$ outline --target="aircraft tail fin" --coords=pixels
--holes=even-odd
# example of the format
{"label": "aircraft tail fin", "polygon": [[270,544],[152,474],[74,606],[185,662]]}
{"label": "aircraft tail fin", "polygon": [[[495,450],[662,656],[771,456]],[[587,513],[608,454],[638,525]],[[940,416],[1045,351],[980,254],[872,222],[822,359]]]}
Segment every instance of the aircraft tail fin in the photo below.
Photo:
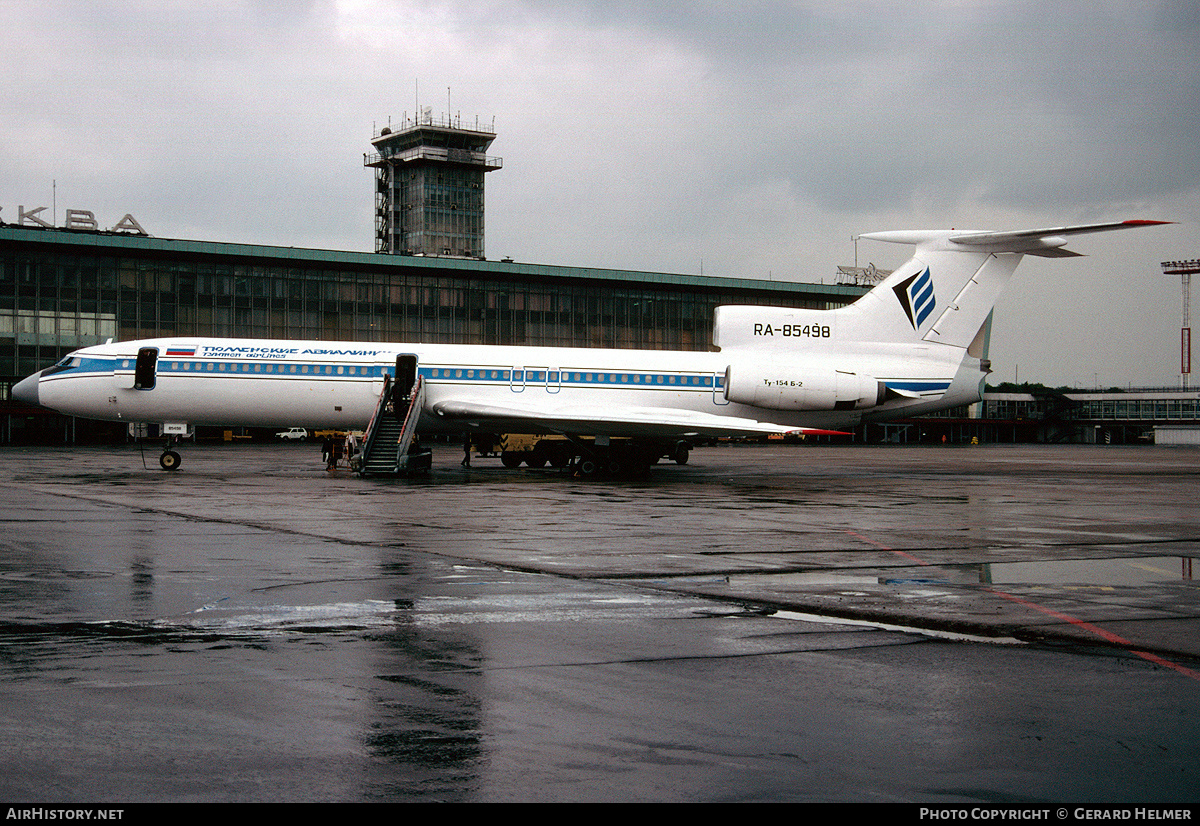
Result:
{"label": "aircraft tail fin", "polygon": [[915,245],[914,257],[852,305],[831,311],[752,307],[718,307],[713,342],[719,347],[747,347],[816,352],[859,342],[866,344],[942,344],[967,349],[976,341],[993,307],[1024,254],[1046,257],[1073,257],[1079,254],[1064,248],[1070,236],[1158,225],[1169,222],[1137,220],[1015,231],[934,230],[877,232],[858,236],[865,239]]}
{"label": "aircraft tail fin", "polygon": [[[891,333],[898,339],[919,340],[966,348],[975,339],[1023,255],[1059,258],[1081,255],[1064,247],[1071,236],[1157,225],[1168,222],[1133,220],[1120,222],[1010,231],[933,231],[869,233],[859,237],[889,242],[912,243],[916,248],[912,259],[872,291],[874,300],[865,306],[885,302],[881,310],[891,310]],[[902,323],[896,324],[895,305],[903,312]],[[877,319],[872,319],[869,326],[874,328]]]}

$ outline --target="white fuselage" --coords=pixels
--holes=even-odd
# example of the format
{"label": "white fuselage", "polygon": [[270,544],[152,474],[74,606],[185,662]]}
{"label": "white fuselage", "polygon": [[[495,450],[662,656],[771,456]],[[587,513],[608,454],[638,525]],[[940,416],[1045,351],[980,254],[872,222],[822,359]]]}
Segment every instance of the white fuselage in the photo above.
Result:
{"label": "white fuselage", "polygon": [[1058,258],[1076,255],[1062,248],[1068,236],[1149,226],[1159,222],[1126,221],[1023,231],[907,231],[872,234],[864,237],[916,245],[913,257],[852,305],[829,310],[722,305],[714,316],[713,342],[720,352],[580,349],[513,346],[396,344],[172,338],[99,345],[78,350],[60,363],[12,386],[12,397],[83,417],[134,422],[357,429],[365,426],[381,403],[386,375],[396,372],[399,355],[408,374],[416,363],[424,388],[418,430],[564,433],[582,436],[712,436],[848,428],[863,420],[924,414],[978,401],[986,372],[989,314],[1024,254]]}
{"label": "white fuselage", "polygon": [[[662,351],[466,345],[390,344],[195,338],[172,338],[98,345],[81,349],[39,376],[38,403],[73,416],[134,422],[180,422],[202,425],[360,429],[368,422],[378,402],[385,374],[394,374],[398,354],[415,355],[427,390],[419,430],[462,431],[464,422],[443,420],[435,410],[445,400],[506,408],[637,410],[661,408],[804,427],[841,428],[854,425],[863,414],[853,411],[804,411],[769,409],[728,402],[725,391],[726,371],[736,354]],[[888,409],[921,412],[976,400],[979,372],[951,388],[955,365],[941,362],[928,377],[909,371],[904,380],[927,379],[919,398],[906,398],[884,406]],[[139,348],[156,348],[158,353],[152,389],[135,389],[135,368]],[[619,436],[621,427],[606,430]]]}

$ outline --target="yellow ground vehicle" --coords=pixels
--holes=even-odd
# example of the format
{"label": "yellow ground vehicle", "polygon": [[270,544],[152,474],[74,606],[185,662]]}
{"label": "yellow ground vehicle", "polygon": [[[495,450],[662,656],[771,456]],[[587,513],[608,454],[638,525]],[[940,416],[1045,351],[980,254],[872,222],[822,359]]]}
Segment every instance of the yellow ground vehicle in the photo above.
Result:
{"label": "yellow ground vehicle", "polygon": [[574,464],[581,474],[590,475],[599,470],[610,473],[629,472],[648,467],[664,457],[681,464],[687,463],[692,444],[685,440],[659,440],[651,441],[614,437],[599,446],[595,437],[570,438],[555,434],[503,434],[498,438],[501,460],[505,467],[516,468],[523,463],[531,467],[543,467],[547,465],[562,469]]}
{"label": "yellow ground vehicle", "polygon": [[557,468],[565,467],[577,452],[575,446],[563,436],[550,434],[502,434],[499,438],[499,444],[501,460],[505,467],[516,468],[523,462],[531,467],[543,467],[548,464]]}

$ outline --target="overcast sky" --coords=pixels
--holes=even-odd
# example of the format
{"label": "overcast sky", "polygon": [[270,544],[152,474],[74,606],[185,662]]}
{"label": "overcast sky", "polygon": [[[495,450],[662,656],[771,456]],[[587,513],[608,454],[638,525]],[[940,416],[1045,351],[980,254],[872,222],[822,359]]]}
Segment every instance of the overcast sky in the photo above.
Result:
{"label": "overcast sky", "polygon": [[[15,223],[19,206],[51,205],[55,180],[59,224],[66,208],[89,209],[108,227],[130,212],[150,234],[162,237],[372,251],[373,171],[361,165],[374,130],[422,107],[495,126],[503,169],[487,175],[487,255],[540,263],[831,283],[837,265],[854,263],[853,235],[876,230],[955,227],[1011,229],[1133,218],[1178,221],[1176,226],[1078,238],[1071,246],[1087,259],[1026,259],[998,308],[992,343],[993,382],[1013,379],[1082,385],[1177,385],[1182,302],[1179,279],[1162,276],[1159,261],[1200,255],[1200,3],[1182,2],[973,2],[588,2],[584,0],[221,2],[0,0],[0,46],[6,70],[0,89],[0,218]],[[858,262],[894,268],[909,256],[905,247],[860,241]]]}

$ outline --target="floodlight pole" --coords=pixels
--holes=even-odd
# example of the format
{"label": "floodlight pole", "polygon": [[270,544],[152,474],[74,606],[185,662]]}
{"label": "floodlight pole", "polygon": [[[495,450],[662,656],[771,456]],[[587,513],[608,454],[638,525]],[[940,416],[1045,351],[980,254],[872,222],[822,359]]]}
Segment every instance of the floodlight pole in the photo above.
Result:
{"label": "floodlight pole", "polygon": [[1200,258],[1195,260],[1162,262],[1161,266],[1164,275],[1180,275],[1182,283],[1183,313],[1181,332],[1181,379],[1182,389],[1188,390],[1191,370],[1191,338],[1190,315],[1190,279],[1192,274],[1200,273]]}

